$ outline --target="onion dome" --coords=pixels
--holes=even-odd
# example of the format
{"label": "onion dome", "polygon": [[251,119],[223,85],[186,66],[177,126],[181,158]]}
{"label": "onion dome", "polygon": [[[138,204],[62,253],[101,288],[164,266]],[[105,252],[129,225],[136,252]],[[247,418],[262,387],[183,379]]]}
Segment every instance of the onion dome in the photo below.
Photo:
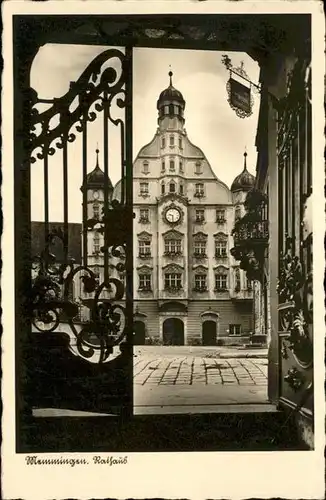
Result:
{"label": "onion dome", "polygon": [[254,176],[247,170],[246,157],[247,159],[247,154],[245,151],[244,156],[244,168],[242,172],[235,178],[231,186],[231,191],[247,191],[251,190],[254,186],[255,182],[255,176]]}
{"label": "onion dome", "polygon": [[[105,175],[104,173],[99,166],[98,155],[100,150],[96,149],[96,165],[94,169],[88,174],[87,175],[82,186],[81,191],[85,186],[86,188],[87,189],[104,189],[104,185]],[[111,181],[109,177],[108,178],[108,190],[111,191],[113,190],[113,186]]]}
{"label": "onion dome", "polygon": [[181,92],[173,87],[172,82],[172,78],[173,74],[171,70],[169,73],[170,81],[170,85],[166,89],[162,91],[157,102],[157,108],[159,112],[159,118],[167,115],[172,116],[176,115],[183,119],[183,112],[185,108],[185,101]]}

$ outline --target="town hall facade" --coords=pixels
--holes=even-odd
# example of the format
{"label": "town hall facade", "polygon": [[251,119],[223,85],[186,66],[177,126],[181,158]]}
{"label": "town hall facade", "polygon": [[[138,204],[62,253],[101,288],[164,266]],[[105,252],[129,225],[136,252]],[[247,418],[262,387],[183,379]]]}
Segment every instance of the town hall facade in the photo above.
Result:
{"label": "town hall facade", "polygon": [[[230,189],[215,174],[202,151],[189,140],[185,127],[185,101],[181,93],[172,86],[172,75],[170,71],[170,84],[160,95],[157,102],[158,126],[153,139],[139,151],[133,166],[134,244],[134,331],[136,344],[199,345],[220,345],[246,342],[254,330],[253,303],[253,286],[229,252],[233,245],[232,231],[235,221],[244,215],[244,201],[249,190],[253,187],[256,178],[247,171],[245,152],[243,170],[234,180]],[[95,169],[89,173],[83,186],[87,190],[88,208],[88,217],[98,217],[104,202],[104,174],[97,161]],[[88,264],[100,279],[103,273],[103,258],[100,251],[102,237],[95,229],[88,231]],[[114,188],[109,180],[109,200],[120,199],[121,181]]]}

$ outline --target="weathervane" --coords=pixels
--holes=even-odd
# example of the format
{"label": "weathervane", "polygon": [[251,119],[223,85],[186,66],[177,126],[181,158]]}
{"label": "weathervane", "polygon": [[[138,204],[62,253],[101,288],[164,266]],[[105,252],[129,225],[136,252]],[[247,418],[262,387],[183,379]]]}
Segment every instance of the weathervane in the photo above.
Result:
{"label": "weathervane", "polygon": [[[261,90],[260,86],[252,82],[244,69],[244,63],[242,60],[239,67],[233,67],[231,59],[226,55],[222,55],[222,63],[229,72],[230,75],[226,87],[228,95],[228,101],[231,107],[240,118],[244,118],[252,115],[253,109],[254,99],[252,94],[252,90],[258,92]],[[238,80],[240,79],[247,83],[247,85]],[[239,78],[237,79],[233,78],[235,74]]]}

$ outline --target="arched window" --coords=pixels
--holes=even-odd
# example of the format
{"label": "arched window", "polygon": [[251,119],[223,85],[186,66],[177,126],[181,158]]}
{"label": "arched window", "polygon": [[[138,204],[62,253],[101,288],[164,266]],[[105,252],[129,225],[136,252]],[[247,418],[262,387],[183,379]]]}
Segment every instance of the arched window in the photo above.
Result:
{"label": "arched window", "polygon": [[174,145],[174,137],[172,134],[170,137],[170,147],[173,147]]}
{"label": "arched window", "polygon": [[184,188],[183,184],[180,184],[179,189],[180,196],[181,195],[185,194],[184,193]]}
{"label": "arched window", "polygon": [[179,172],[182,173],[183,173],[183,161],[181,160],[179,160]]}
{"label": "arched window", "polygon": [[174,159],[170,159],[170,171],[173,171],[174,173],[175,169],[175,163]]}
{"label": "arched window", "polygon": [[162,172],[165,172],[165,160],[163,159],[161,164],[161,168]]}
{"label": "arched window", "polygon": [[145,160],[143,163],[143,172],[144,174],[148,174],[149,172],[149,165],[148,161]]}
{"label": "arched window", "polygon": [[176,188],[174,181],[171,181],[169,185],[169,192],[171,193],[175,193],[175,186]]}
{"label": "arched window", "polygon": [[165,137],[163,136],[162,138],[161,147],[164,148],[165,148]]}
{"label": "arched window", "polygon": [[166,183],[162,182],[161,187],[161,193],[162,195],[165,194],[165,184]]}

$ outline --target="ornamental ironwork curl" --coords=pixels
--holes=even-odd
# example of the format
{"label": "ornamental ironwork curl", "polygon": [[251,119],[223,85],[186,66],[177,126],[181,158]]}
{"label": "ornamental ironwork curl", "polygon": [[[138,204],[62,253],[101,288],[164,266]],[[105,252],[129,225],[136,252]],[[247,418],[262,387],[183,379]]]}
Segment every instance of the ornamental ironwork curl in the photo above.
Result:
{"label": "ornamental ironwork curl", "polygon": [[[31,126],[30,141],[31,163],[35,162],[37,158],[42,159],[46,153],[54,155],[56,148],[62,148],[65,141],[72,142],[76,139],[76,134],[70,131],[74,125],[77,132],[82,132],[87,122],[91,122],[95,120],[98,112],[102,111],[106,105],[109,120],[114,124],[123,124],[122,120],[113,118],[111,112],[113,99],[116,99],[117,107],[125,108],[125,93],[126,73],[125,68],[126,64],[125,55],[119,49],[109,49],[98,55],[83,72],[76,82],[71,82],[68,92],[61,97],[50,100],[39,99],[37,94],[34,90],[30,89],[29,97],[31,109]],[[36,107],[41,103],[50,103],[51,107],[41,113]],[[58,123],[50,129],[50,121],[56,118]],[[113,66],[114,60],[118,60],[121,68],[117,69]],[[36,156],[31,154],[39,147],[41,151]],[[71,111],[72,105],[76,99],[79,104]],[[103,70],[103,66],[108,63],[112,65]],[[61,138],[53,147],[51,144]],[[40,125],[41,131],[37,131]],[[94,105],[94,110],[90,109]]]}
{"label": "ornamental ironwork curl", "polygon": [[[120,276],[126,272],[125,262],[126,254],[125,241],[123,232],[115,230],[116,226],[112,223],[107,245],[102,250],[107,252],[113,257],[120,261],[115,264],[110,264],[109,269],[117,271],[120,279],[110,276],[99,283],[98,277],[90,268],[83,265],[76,265],[75,261],[71,259],[64,263],[57,262],[57,258],[50,250],[56,239],[64,243],[64,235],[61,228],[54,228],[47,237],[45,247],[41,254],[35,257],[33,265],[32,288],[30,296],[30,308],[32,323],[39,332],[53,332],[58,328],[60,321],[67,322],[75,340],[71,340],[71,344],[83,358],[100,363],[107,361],[112,353],[114,347],[120,345],[126,336],[126,309],[121,303],[125,293],[124,279]],[[85,294],[94,294],[92,299],[82,299],[80,304],[72,299],[71,292],[74,283],[79,277]],[[89,309],[89,320],[81,324],[77,321],[81,305]],[[109,219],[119,224],[120,218],[112,208]],[[105,213],[101,223],[106,226],[105,217]],[[124,211],[120,205],[120,216]],[[88,225],[92,228],[92,222],[88,221]]]}
{"label": "ornamental ironwork curl", "polygon": [[283,350],[283,356],[287,349],[291,351],[296,361],[301,367],[306,369],[312,367],[313,361],[312,320],[312,310],[313,306],[312,289],[312,272],[305,276],[302,264],[298,256],[292,256],[288,249],[281,259],[280,273],[277,288],[280,302],[279,311],[281,331],[288,333]]}

